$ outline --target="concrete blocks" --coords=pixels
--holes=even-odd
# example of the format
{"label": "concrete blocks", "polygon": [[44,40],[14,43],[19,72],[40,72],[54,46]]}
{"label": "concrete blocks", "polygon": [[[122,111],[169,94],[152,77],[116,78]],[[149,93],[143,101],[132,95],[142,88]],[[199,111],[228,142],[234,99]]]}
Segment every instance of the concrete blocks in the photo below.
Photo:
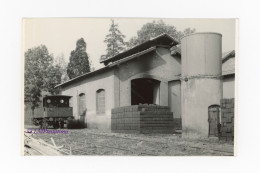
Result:
{"label": "concrete blocks", "polygon": [[219,139],[224,140],[234,140],[234,99],[221,99],[221,132],[219,136]]}
{"label": "concrete blocks", "polygon": [[149,105],[135,105],[133,106],[128,106],[116,108],[112,109],[111,122],[111,128],[112,132],[121,133],[141,133],[145,134],[150,133],[162,133],[167,134],[172,133],[174,132],[174,128],[173,113],[169,111],[169,107],[165,106]]}

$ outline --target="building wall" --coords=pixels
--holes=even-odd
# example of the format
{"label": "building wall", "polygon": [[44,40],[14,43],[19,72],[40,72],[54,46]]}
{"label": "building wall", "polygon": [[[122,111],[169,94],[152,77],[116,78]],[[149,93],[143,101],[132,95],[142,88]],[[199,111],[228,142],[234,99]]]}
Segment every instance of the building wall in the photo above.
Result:
{"label": "building wall", "polygon": [[235,76],[234,74],[232,75],[224,76],[223,79],[223,98],[234,98],[235,92]]}
{"label": "building wall", "polygon": [[[111,109],[114,108],[114,72],[113,70],[109,70],[109,71],[98,74],[92,77],[90,77],[86,79],[75,83],[66,87],[62,88],[62,94],[64,95],[68,95],[73,96],[71,100],[71,105],[73,108],[73,115],[77,120],[79,117],[79,95],[84,92],[86,99],[86,111],[85,124],[86,122],[88,128],[110,129],[111,119]],[[105,113],[103,114],[97,114],[96,109],[96,92],[100,89],[104,89],[105,91]]]}
{"label": "building wall", "polygon": [[[178,79],[181,72],[181,62],[180,57],[176,56],[176,57],[171,56],[169,50],[165,48],[156,48],[156,52],[152,52],[134,59],[130,61],[120,64],[116,71],[116,77],[118,80],[118,85],[119,91],[115,96],[120,100],[117,106],[126,106],[131,105],[131,80],[139,78],[150,78],[155,79],[160,81],[160,89],[159,99],[160,105],[168,106],[168,96],[169,96],[168,89],[168,82],[173,80]],[[169,105],[171,107],[173,105]]]}
{"label": "building wall", "polygon": [[173,81],[169,82],[169,94],[168,98],[169,98],[170,111],[173,112],[173,116],[176,120],[176,118],[181,118],[181,81],[179,80],[175,80],[177,81]]}
{"label": "building wall", "polygon": [[169,93],[168,100],[169,98],[170,111],[173,112],[174,124],[174,129],[181,129],[181,113],[182,115],[181,108],[181,82],[180,80],[176,80],[174,81],[170,81],[169,84],[169,88],[168,95]]}
{"label": "building wall", "polygon": [[[182,80],[182,91],[186,91],[182,93],[182,129],[184,134],[191,135],[196,135],[204,137],[208,136],[209,127],[208,120],[208,107],[212,105],[220,105],[220,101],[222,98],[222,84],[221,79],[211,79],[202,78],[198,79],[190,79],[186,82]],[[196,90],[196,92],[193,91]]]}

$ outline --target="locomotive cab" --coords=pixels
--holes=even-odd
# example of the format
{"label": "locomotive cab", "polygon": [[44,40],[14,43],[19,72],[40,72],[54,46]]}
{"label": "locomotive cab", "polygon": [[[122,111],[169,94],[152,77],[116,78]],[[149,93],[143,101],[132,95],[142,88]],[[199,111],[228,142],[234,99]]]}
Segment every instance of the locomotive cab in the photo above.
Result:
{"label": "locomotive cab", "polygon": [[64,125],[67,124],[68,120],[73,119],[73,110],[69,103],[71,96],[58,95],[55,95],[51,96],[44,96],[43,101],[42,108],[38,108],[34,116],[33,121],[35,125],[40,125],[41,128],[47,128],[51,126],[54,128],[64,128]]}
{"label": "locomotive cab", "polygon": [[72,97],[70,96],[45,96],[43,99],[43,107],[49,108],[54,107],[69,107],[69,99]]}

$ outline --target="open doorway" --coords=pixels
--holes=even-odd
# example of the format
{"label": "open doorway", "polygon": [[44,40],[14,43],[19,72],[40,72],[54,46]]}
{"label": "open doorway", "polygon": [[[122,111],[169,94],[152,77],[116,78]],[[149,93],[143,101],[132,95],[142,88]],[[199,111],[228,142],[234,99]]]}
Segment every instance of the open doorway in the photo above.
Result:
{"label": "open doorway", "polygon": [[160,81],[154,79],[146,78],[140,78],[138,79],[133,79],[131,82],[131,105],[146,104],[155,104],[159,105],[160,83]]}

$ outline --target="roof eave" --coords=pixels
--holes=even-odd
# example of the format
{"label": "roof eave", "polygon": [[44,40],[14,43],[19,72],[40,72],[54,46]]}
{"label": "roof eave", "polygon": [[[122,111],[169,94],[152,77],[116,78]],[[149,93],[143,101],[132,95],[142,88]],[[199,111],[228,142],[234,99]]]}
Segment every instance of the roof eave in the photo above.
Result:
{"label": "roof eave", "polygon": [[106,66],[104,67],[99,69],[91,72],[86,73],[74,78],[67,81],[63,83],[56,85],[54,88],[62,87],[63,86],[76,81],[80,79],[81,78],[88,77],[86,76],[92,75],[99,72],[103,70],[105,70],[109,68],[110,67]]}
{"label": "roof eave", "polygon": [[80,79],[81,78],[86,77],[90,75],[101,71],[106,69],[111,68],[122,63],[133,59],[148,53],[153,51],[156,50],[156,46],[154,46],[141,52],[139,52],[130,56],[124,58],[114,62],[111,64],[95,71],[84,74],[70,80],[60,84],[56,85],[54,88],[62,87],[63,86],[76,81]]}
{"label": "roof eave", "polygon": [[150,42],[156,41],[155,40],[160,38],[163,37],[167,37],[173,41],[174,42],[176,43],[174,44],[179,44],[179,42],[175,39],[169,35],[165,33],[163,34],[162,34],[149,40],[145,41],[145,42],[135,46],[132,48],[118,54],[110,58],[106,59],[100,61],[100,63],[104,63],[104,64],[108,63],[117,57],[125,53],[137,48],[138,47],[140,47],[144,45],[149,43]]}
{"label": "roof eave", "polygon": [[[233,50],[231,51],[226,55],[223,57],[222,58],[223,63],[225,61],[229,58],[231,57],[235,57],[235,51],[236,50]],[[230,56],[233,55],[234,55],[234,56]]]}
{"label": "roof eave", "polygon": [[131,60],[138,57],[146,54],[155,50],[156,50],[156,46],[154,46],[141,52],[139,52],[130,56],[124,58],[114,62],[111,64],[107,66],[112,67],[120,64]]}

